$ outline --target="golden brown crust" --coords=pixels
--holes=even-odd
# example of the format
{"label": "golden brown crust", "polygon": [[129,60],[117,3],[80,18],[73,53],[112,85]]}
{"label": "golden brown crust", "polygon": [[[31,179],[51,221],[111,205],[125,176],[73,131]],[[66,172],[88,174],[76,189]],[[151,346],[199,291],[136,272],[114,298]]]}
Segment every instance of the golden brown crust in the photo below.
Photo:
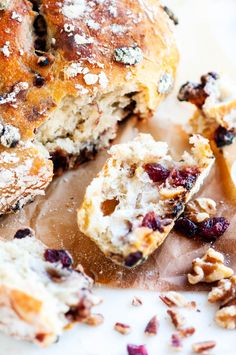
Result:
{"label": "golden brown crust", "polygon": [[[12,0],[10,7],[6,10],[0,12],[0,70],[1,74],[0,87],[0,93],[3,98],[14,90],[15,85],[22,82],[28,83],[28,88],[19,92],[16,96],[16,102],[0,103],[0,114],[5,122],[12,124],[20,129],[23,140],[33,136],[34,130],[46,120],[49,113],[62,99],[66,95],[78,95],[75,84],[80,84],[93,92],[96,86],[100,91],[109,91],[118,84],[122,85],[126,84],[126,75],[131,72],[136,81],[140,81],[140,86],[146,87],[147,105],[151,111],[155,109],[162,96],[157,90],[159,80],[164,73],[174,75],[178,59],[178,55],[172,35],[171,22],[161,6],[155,0],[141,0],[134,2],[130,0],[117,1],[115,10],[107,0],[103,3],[98,1],[85,1],[82,15],[72,19],[68,17],[68,5],[74,2],[50,0],[43,0],[41,5],[40,12],[46,19],[48,31],[48,43],[50,59],[50,64],[42,68],[38,63],[38,57],[35,53],[34,47],[35,35],[33,31],[33,24],[37,14],[32,9],[32,4],[26,0]],[[102,88],[98,81],[94,86],[85,84],[84,75],[80,74],[74,77],[67,77],[64,70],[73,62],[83,62],[87,69],[93,74],[104,72],[108,80],[108,88]],[[114,60],[114,49],[121,47],[133,46],[134,44],[141,48],[144,58],[142,62],[134,66],[127,66]],[[92,37],[93,44],[78,44],[75,39],[76,35]],[[41,87],[35,86],[35,79],[38,74],[45,79],[45,84]],[[74,26],[73,33],[68,30],[67,24]]]}

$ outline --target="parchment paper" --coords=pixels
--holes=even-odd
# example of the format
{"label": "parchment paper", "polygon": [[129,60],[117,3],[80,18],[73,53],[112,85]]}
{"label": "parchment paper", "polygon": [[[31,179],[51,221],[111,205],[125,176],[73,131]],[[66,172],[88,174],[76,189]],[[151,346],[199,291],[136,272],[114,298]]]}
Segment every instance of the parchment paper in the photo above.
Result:
{"label": "parchment paper", "polygon": [[[62,177],[56,178],[46,192],[46,196],[38,198],[35,202],[23,209],[20,213],[1,218],[0,233],[7,238],[11,238],[18,227],[29,226],[35,230],[36,236],[50,247],[55,248],[67,248],[73,256],[76,263],[81,263],[88,274],[94,278],[96,282],[106,284],[110,286],[123,288],[132,287],[162,290],[167,289],[186,289],[186,273],[191,269],[191,262],[194,257],[201,255],[209,245],[201,242],[188,239],[173,232],[169,235],[164,243],[149,259],[146,263],[131,270],[114,265],[110,260],[106,259],[93,242],[79,232],[76,222],[76,209],[82,201],[86,187],[102,166],[107,156],[106,152],[101,152],[94,161],[84,164],[77,170],[68,172]],[[216,166],[201,190],[200,195],[214,198],[218,203],[217,215],[223,215],[231,221],[231,225],[228,231],[215,244],[216,249],[222,251],[229,257],[232,266],[236,268],[236,239],[234,229],[236,225],[236,206],[229,200],[224,192],[224,184],[221,178],[220,169]],[[188,146],[188,137],[177,125],[170,128],[171,122],[156,119],[148,122],[139,122],[134,118],[121,128],[116,142],[125,141],[134,137],[138,131],[149,132],[157,139],[164,139],[170,144],[172,153],[177,157]]]}
{"label": "parchment paper", "polygon": [[[11,238],[19,227],[28,226],[34,229],[38,238],[52,248],[67,248],[74,257],[75,263],[80,262],[84,267],[86,272],[98,282],[110,286],[123,288],[132,287],[161,290],[172,289],[186,290],[190,289],[186,282],[186,274],[191,268],[191,260],[197,256],[201,256],[210,245],[197,240],[191,240],[172,232],[167,238],[162,246],[148,259],[146,263],[132,270],[128,270],[113,264],[110,260],[106,259],[96,246],[86,237],[79,232],[76,222],[76,210],[82,201],[85,190],[91,180],[101,168],[107,156],[106,151],[97,155],[96,160],[82,165],[78,170],[69,172],[60,178],[55,179],[46,192],[46,196],[37,198],[34,203],[27,206],[18,214],[0,218],[0,235],[5,238]],[[193,7],[191,12],[194,16],[184,12],[184,7],[176,7],[176,11],[180,18],[180,24],[177,29],[181,56],[181,61],[175,90],[160,108],[155,118],[147,122],[137,122],[135,117],[120,128],[119,135],[115,143],[132,139],[138,131],[149,132],[157,139],[164,140],[170,144],[172,154],[178,156],[188,145],[187,136],[178,124],[184,124],[191,113],[191,107],[176,102],[176,93],[180,85],[188,79],[197,79],[201,74],[211,70],[222,71],[229,75],[236,80],[236,74],[235,67],[236,57],[228,56],[228,52],[223,50],[220,45],[224,46],[225,42],[223,20],[222,11],[218,11],[221,25],[219,32],[218,16],[211,16],[205,17],[197,2],[192,2]],[[218,204],[217,215],[227,217],[231,224],[228,230],[214,245],[216,249],[224,253],[229,264],[236,270],[236,203],[227,187],[227,183],[221,166],[216,164],[201,190],[199,195],[213,198]],[[231,44],[235,39],[232,31],[227,31],[227,42],[232,32]],[[204,289],[204,285],[194,286],[194,290]],[[214,3],[209,0],[209,5]],[[210,7],[208,13],[211,14]]]}

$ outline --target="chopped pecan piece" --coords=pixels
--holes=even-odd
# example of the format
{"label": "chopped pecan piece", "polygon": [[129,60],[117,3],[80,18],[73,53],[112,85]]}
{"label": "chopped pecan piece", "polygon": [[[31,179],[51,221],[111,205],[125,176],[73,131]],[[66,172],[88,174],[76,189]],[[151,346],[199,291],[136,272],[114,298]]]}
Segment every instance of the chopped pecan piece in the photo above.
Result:
{"label": "chopped pecan piece", "polygon": [[171,309],[170,309],[168,310],[167,311],[167,312],[170,317],[173,324],[177,330],[180,330],[185,323],[186,319],[177,312]]}
{"label": "chopped pecan piece", "polygon": [[148,335],[153,336],[157,334],[159,326],[159,323],[156,316],[152,317],[150,321],[148,323],[145,329],[145,334]]}
{"label": "chopped pecan piece", "polygon": [[131,331],[131,327],[128,325],[123,323],[117,322],[116,324],[115,322],[114,328],[115,330],[123,335],[126,335],[130,333]]}
{"label": "chopped pecan piece", "polygon": [[228,329],[236,329],[236,306],[234,305],[230,306],[224,307],[217,311],[215,316],[215,320],[218,325],[223,328]]}
{"label": "chopped pecan piece", "polygon": [[132,305],[136,307],[138,307],[142,305],[143,303],[141,299],[135,296],[132,301]]}
{"label": "chopped pecan piece", "polygon": [[196,307],[196,303],[192,301],[190,302],[182,295],[180,293],[173,291],[169,291],[164,294],[159,296],[162,301],[169,307],[183,307],[194,308]]}
{"label": "chopped pecan piece", "polygon": [[182,338],[186,338],[193,335],[195,332],[195,328],[193,327],[186,327],[188,328],[183,328],[178,331],[179,336]]}
{"label": "chopped pecan piece", "polygon": [[233,275],[233,270],[230,268],[224,265],[224,256],[220,253],[211,248],[209,248],[205,255],[201,258],[197,258],[192,261],[193,269],[193,273],[188,275],[188,279],[189,283],[194,284],[201,282],[205,282],[209,283],[217,281],[226,278],[228,278]]}
{"label": "chopped pecan piece", "polygon": [[103,323],[104,322],[104,318],[102,314],[92,314],[87,318],[85,319],[84,323],[85,323],[91,326],[97,326]]}
{"label": "chopped pecan piece", "polygon": [[206,341],[202,342],[199,342],[192,345],[192,349],[194,353],[206,354],[208,353],[207,351],[212,349],[216,346],[216,342],[214,341]]}
{"label": "chopped pecan piece", "polygon": [[196,223],[201,222],[207,219],[213,214],[216,212],[216,203],[213,199],[209,198],[198,198],[188,203],[186,207],[185,214],[190,220]]}
{"label": "chopped pecan piece", "polygon": [[223,279],[219,281],[217,287],[213,287],[211,291],[209,292],[208,297],[208,301],[211,303],[220,302],[222,306],[226,305],[233,300],[236,300],[236,276],[233,276],[229,279]]}

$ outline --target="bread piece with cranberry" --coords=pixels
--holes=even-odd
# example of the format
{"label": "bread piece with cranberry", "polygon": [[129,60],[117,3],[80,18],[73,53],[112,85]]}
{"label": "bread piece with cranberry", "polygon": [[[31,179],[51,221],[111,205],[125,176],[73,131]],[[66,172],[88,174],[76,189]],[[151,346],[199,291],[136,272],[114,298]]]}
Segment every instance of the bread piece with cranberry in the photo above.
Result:
{"label": "bread piece with cranberry", "polygon": [[73,270],[71,266],[72,262],[71,256],[64,250],[55,250],[49,249],[32,235],[30,229],[24,229],[17,232],[14,239],[9,241],[0,240],[0,330],[9,335],[19,339],[33,342],[41,346],[46,346],[58,340],[58,338],[69,325],[75,322],[84,321],[90,314],[91,309],[97,300],[91,293],[92,281],[81,271],[77,270]]}
{"label": "bread piece with cranberry", "polygon": [[192,136],[189,142],[193,145],[191,153],[185,152],[180,160],[176,161],[169,155],[167,143],[155,141],[150,134],[140,134],[134,141],[113,146],[110,150],[110,157],[101,171],[88,187],[81,207],[78,212],[78,224],[82,232],[91,238],[97,244],[107,257],[111,258],[115,262],[131,268],[146,259],[153,251],[161,245],[173,227],[175,221],[183,211],[186,203],[199,189],[204,180],[208,175],[214,160],[208,141],[199,135]]}
{"label": "bread piece with cranberry", "polygon": [[216,153],[221,152],[218,155],[219,161],[221,161],[230,179],[232,188],[236,190],[236,106],[236,85],[234,85],[226,79],[220,79],[219,75],[213,72],[211,72],[200,77],[200,83],[186,82],[180,89],[178,97],[180,101],[186,101],[196,105],[196,110],[194,114],[190,119],[190,125],[193,133],[201,134],[210,139],[212,147]]}

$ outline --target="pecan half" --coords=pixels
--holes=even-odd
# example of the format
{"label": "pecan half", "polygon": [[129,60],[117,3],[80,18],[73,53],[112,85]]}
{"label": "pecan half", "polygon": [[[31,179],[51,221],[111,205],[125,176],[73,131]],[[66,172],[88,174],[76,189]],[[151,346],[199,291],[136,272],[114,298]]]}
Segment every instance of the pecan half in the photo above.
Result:
{"label": "pecan half", "polygon": [[209,248],[205,255],[201,258],[197,258],[192,261],[193,273],[188,273],[188,279],[189,283],[193,284],[197,284],[199,282],[205,282],[209,283],[221,280],[221,279],[228,278],[233,275],[233,270],[230,268],[224,265],[224,256],[220,253],[211,248]]}
{"label": "pecan half", "polygon": [[180,330],[185,323],[186,321],[184,317],[177,312],[171,309],[167,310],[167,312],[170,317],[173,324],[177,330]]}
{"label": "pecan half", "polygon": [[216,346],[216,342],[214,341],[205,341],[203,342],[199,342],[192,345],[192,349],[194,353],[207,354],[207,351],[212,349]]}

